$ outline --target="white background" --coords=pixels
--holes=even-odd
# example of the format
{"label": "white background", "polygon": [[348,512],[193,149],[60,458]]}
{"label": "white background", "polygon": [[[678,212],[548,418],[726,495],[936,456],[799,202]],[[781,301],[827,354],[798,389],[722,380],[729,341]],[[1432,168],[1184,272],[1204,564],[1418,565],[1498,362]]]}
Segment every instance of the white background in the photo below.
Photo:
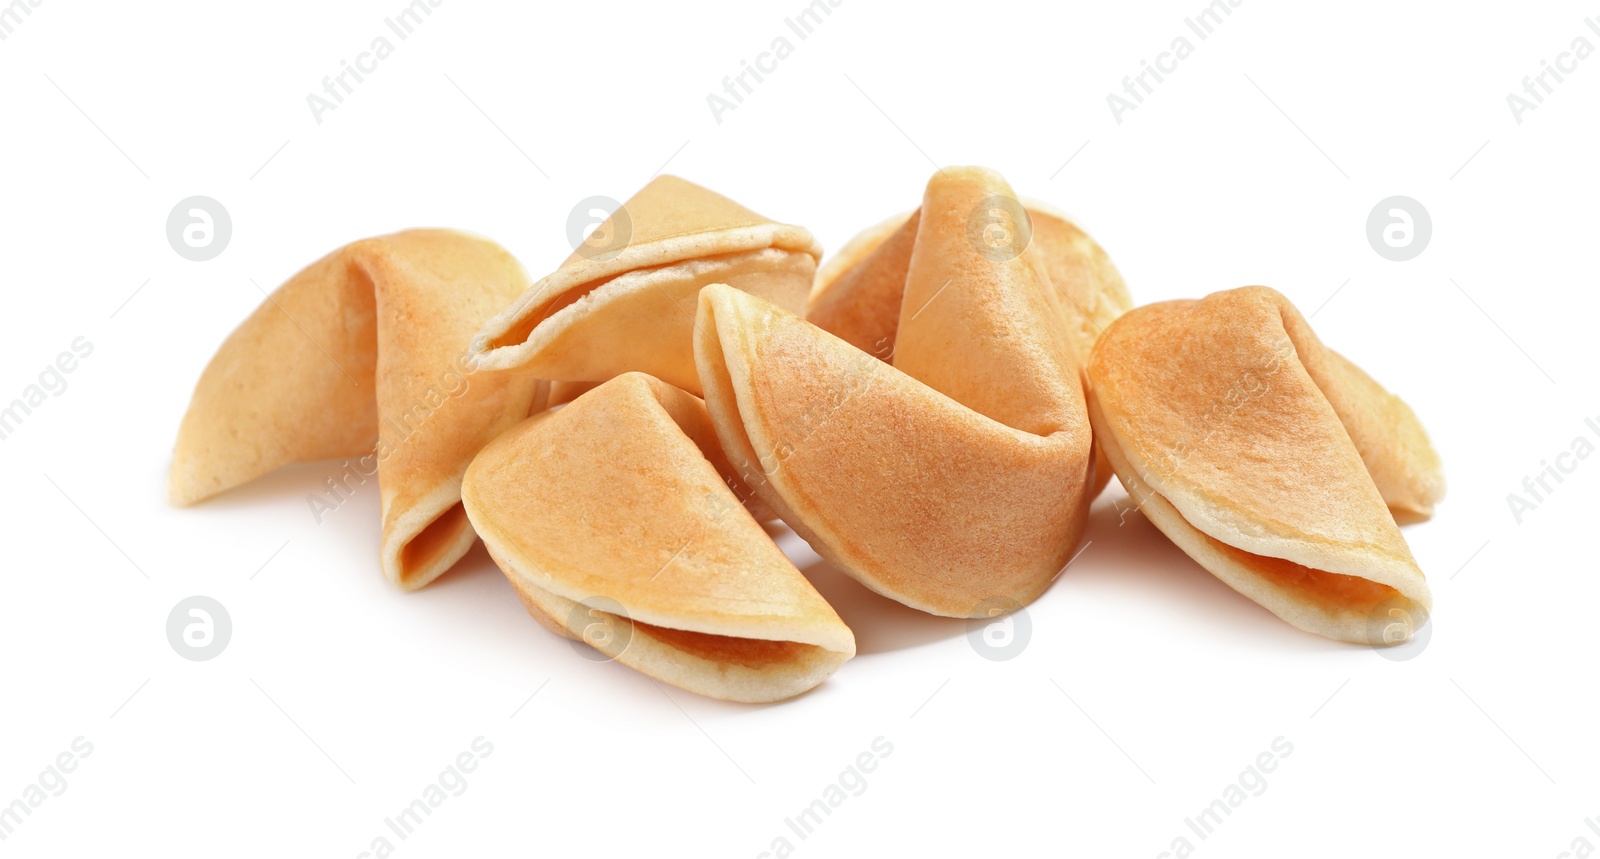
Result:
{"label": "white background", "polygon": [[[0,599],[0,805],[17,798],[80,735],[94,751],[0,846],[12,855],[356,855],[387,834],[401,856],[608,853],[754,857],[786,835],[799,856],[951,855],[958,851],[1154,857],[1185,834],[1198,855],[1559,855],[1600,811],[1592,619],[1600,591],[1593,548],[1600,456],[1585,462],[1519,525],[1506,498],[1600,416],[1594,365],[1598,56],[1587,60],[1519,125],[1505,98],[1588,30],[1594,3],[1554,2],[1492,10],[1441,3],[1243,4],[1204,42],[1182,24],[1203,2],[940,6],[846,0],[803,42],[784,26],[803,3],[441,4],[339,108],[315,122],[305,98],[378,36],[403,2],[126,3],[44,0],[0,45],[0,286],[0,403],[19,395],[78,336],[95,351],[0,447],[6,555]],[[189,511],[169,508],[162,494],[171,443],[197,376],[220,342],[268,290],[323,253],[356,238],[423,224],[461,227],[499,239],[539,276],[565,256],[568,211],[593,194],[624,199],[663,167],[839,246],[860,228],[916,204],[935,163],[993,166],[1018,190],[1072,211],[1110,251],[1140,303],[1263,282],[1294,299],[1322,336],[1415,406],[1445,461],[1450,490],[1434,521],[1404,531],[1437,597],[1431,640],[1406,662],[1298,632],[1205,574],[1137,514],[1119,527],[1115,483],[1094,509],[1085,553],[1028,612],[1033,637],[1020,657],[996,664],[974,654],[963,623],[926,617],[878,598],[784,542],[857,634],[861,654],[815,692],[779,706],[738,707],[667,689],[618,664],[593,664],[530,620],[482,549],[426,591],[402,595],[379,575],[377,493],[369,490],[316,524],[305,503],[330,466],[293,467]],[[221,600],[235,625],[228,649],[209,663],[180,660],[164,638],[168,610],[194,593]],[[1396,193],[1418,198],[1433,215],[1432,244],[1406,264],[1380,259],[1364,237],[1369,209]],[[200,193],[231,211],[232,244],[209,263],[180,259],[163,233],[170,208]],[[494,748],[455,795],[402,842],[383,826],[480,735]],[[784,826],[881,735],[894,751],[808,840]],[[1294,751],[1207,840],[1184,827],[1280,736]],[[1105,97],[1182,34],[1196,51],[1118,125]],[[719,124],[705,99],[781,35],[795,43],[792,55]]]}

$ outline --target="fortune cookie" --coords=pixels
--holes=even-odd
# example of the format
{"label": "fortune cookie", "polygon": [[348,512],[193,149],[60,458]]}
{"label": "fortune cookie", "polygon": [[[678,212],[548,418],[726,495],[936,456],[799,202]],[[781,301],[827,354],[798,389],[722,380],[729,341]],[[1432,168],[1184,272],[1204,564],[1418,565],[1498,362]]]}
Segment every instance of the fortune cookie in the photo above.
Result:
{"label": "fortune cookie", "polygon": [[508,252],[486,239],[448,230],[414,230],[352,243],[315,262],[278,288],[227,338],[202,374],[178,433],[169,478],[169,494],[174,503],[188,505],[244,483],[288,463],[360,456],[337,480],[342,493],[353,491],[376,471],[382,512],[381,567],[387,579],[410,591],[435,579],[470,549],[475,536],[460,504],[459,478],[482,445],[542,404],[547,386],[528,376],[473,374],[465,357],[469,339],[486,318],[527,287],[528,275]]}
{"label": "fortune cookie", "polygon": [[1413,411],[1347,360],[1324,346],[1289,300],[1267,287],[1246,287],[1192,300],[1162,302],[1131,311],[1109,327],[1094,350],[1090,368],[1090,410],[1095,432],[1121,481],[1152,523],[1212,574],[1298,628],[1343,641],[1376,644],[1402,643],[1425,620],[1432,604],[1429,588],[1394,518],[1427,517],[1445,490],[1439,461]]}
{"label": "fortune cookie", "polygon": [[742,702],[768,702],[790,697],[817,686],[856,653],[852,633],[743,506],[731,485],[736,483],[700,399],[642,373],[626,373],[594,388],[562,408],[531,417],[486,446],[466,471],[462,495],[469,518],[531,615],[543,625],[658,680],[711,697]]}
{"label": "fortune cookie", "polygon": [[[1008,233],[1021,208],[1031,225],[1031,238],[1044,263],[1045,286],[1056,291],[1079,367],[1086,367],[1097,336],[1114,320],[1134,306],[1126,284],[1105,251],[1068,216],[1043,202],[998,196],[968,225],[974,237],[1002,248],[1013,244]],[[806,319],[864,350],[885,356],[892,353],[911,254],[917,233],[920,209],[895,215],[859,233],[819,267],[807,304]]]}
{"label": "fortune cookie", "polygon": [[776,223],[706,189],[673,176],[658,176],[609,216],[557,270],[534,284],[510,306],[489,320],[474,342],[474,360],[481,369],[517,369],[537,377],[566,382],[599,382],[628,371],[645,372],[698,395],[700,383],[693,362],[691,336],[698,290],[710,283],[725,283],[797,312],[801,311],[822,251],[810,233],[801,227]]}
{"label": "fortune cookie", "polygon": [[[1043,263],[1043,284],[1054,291],[1079,368],[1087,367],[1094,343],[1106,326],[1134,306],[1127,287],[1106,252],[1067,216],[1045,203],[996,194],[969,217],[968,235],[999,253],[1014,249],[1019,239],[1011,225],[1024,220],[1031,224],[1031,242]],[[820,267],[807,306],[807,320],[872,354],[887,360],[894,351],[909,264],[919,228],[920,209],[891,217],[861,232]],[[1089,494],[1097,495],[1109,479],[1112,470],[1096,447],[1096,481]]]}
{"label": "fortune cookie", "polygon": [[711,285],[701,292],[693,347],[708,410],[725,451],[744,483],[828,560],[880,594],[933,614],[982,618],[1026,604],[1041,594],[1070,558],[1085,523],[1091,477],[1090,433],[1079,369],[1058,292],[1045,286],[1045,266],[1025,215],[1008,223],[1009,241],[997,243],[971,224],[989,217],[996,200],[1015,199],[1001,176],[981,168],[949,168],[931,178],[914,227],[896,319],[892,357],[885,361],[860,348],[753,294]]}

